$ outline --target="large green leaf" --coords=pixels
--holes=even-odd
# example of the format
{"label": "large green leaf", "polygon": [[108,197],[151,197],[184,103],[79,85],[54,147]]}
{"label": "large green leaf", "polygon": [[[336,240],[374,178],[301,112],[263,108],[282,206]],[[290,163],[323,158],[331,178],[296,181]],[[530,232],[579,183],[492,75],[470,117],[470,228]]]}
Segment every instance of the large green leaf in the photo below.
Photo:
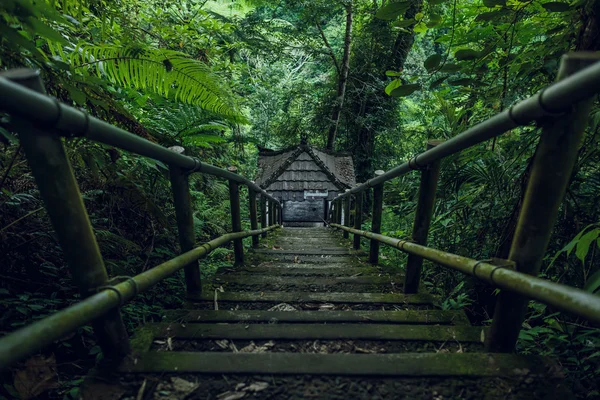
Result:
{"label": "large green leaf", "polygon": [[390,94],[393,97],[404,97],[409,95],[420,89],[422,87],[418,84],[409,84],[405,85],[402,85],[392,90]]}
{"label": "large green leaf", "polygon": [[416,23],[417,22],[413,19],[404,19],[406,20],[402,20],[396,21],[393,25],[394,27],[405,28],[410,26]]}
{"label": "large green leaf", "polygon": [[596,240],[600,235],[600,228],[594,229],[588,232],[581,237],[577,243],[577,248],[575,253],[577,258],[583,263],[585,262],[585,259],[589,251],[590,246],[592,242],[596,241]]}
{"label": "large green leaf", "polygon": [[391,95],[391,92],[402,85],[402,83],[400,79],[396,79],[386,86],[385,91],[386,94]]}
{"label": "large green leaf", "polygon": [[240,115],[233,95],[223,80],[214,74],[207,65],[182,53],[170,50],[135,47],[107,46],[85,46],[77,49],[71,56],[71,63],[79,71],[95,70],[99,77],[105,77],[110,81],[125,87],[131,87],[142,90],[146,90],[188,104],[195,105],[222,115],[231,116]]}
{"label": "large green leaf", "polygon": [[483,0],[483,3],[486,7],[491,8],[495,7],[496,6],[505,6],[506,4],[506,0]]}
{"label": "large green leaf", "polygon": [[458,50],[455,54],[455,58],[460,61],[468,60],[472,60],[478,58],[479,54],[480,53],[476,51],[471,49],[460,49],[462,50]]}
{"label": "large green leaf", "polygon": [[407,2],[400,2],[390,3],[382,7],[377,11],[375,16],[380,19],[385,20],[392,20],[403,14],[407,11],[410,6],[410,2],[406,1]]}
{"label": "large green leaf", "polygon": [[600,269],[586,279],[586,281],[583,289],[591,293],[595,293],[600,292]]}
{"label": "large green leaf", "polygon": [[570,10],[570,8],[569,4],[560,2],[548,2],[541,5],[548,11],[551,12],[564,12]]}
{"label": "large green leaf", "polygon": [[429,71],[433,70],[438,67],[442,59],[441,55],[436,53],[428,57],[424,62],[424,67]]}
{"label": "large green leaf", "polygon": [[451,63],[447,63],[442,67],[440,68],[440,72],[452,73],[457,72],[461,70],[461,66],[456,64]]}

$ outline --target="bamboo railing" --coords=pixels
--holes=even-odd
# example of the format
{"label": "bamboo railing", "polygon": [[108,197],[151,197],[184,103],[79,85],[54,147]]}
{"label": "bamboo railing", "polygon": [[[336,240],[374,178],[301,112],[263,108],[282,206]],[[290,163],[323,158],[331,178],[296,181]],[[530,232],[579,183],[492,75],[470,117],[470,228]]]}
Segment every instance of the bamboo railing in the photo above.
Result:
{"label": "bamboo railing", "polygon": [[[378,260],[379,243],[390,245],[408,254],[404,288],[405,293],[416,293],[419,286],[423,258],[473,276],[503,290],[498,297],[491,328],[486,340],[486,349],[495,352],[513,352],[525,315],[527,300],[533,299],[600,324],[600,298],[584,291],[537,278],[561,202],[564,196],[584,133],[593,99],[600,91],[600,53],[583,53],[563,55],[556,83],[497,115],[444,142],[429,140],[427,150],[388,172],[378,171],[375,177],[335,198],[332,203],[331,226],[342,229],[345,237],[353,232],[354,248],[359,250],[361,237],[370,238],[369,261],[375,264]],[[516,230],[508,260],[475,260],[427,247],[427,239],[440,171],[440,162],[444,158],[509,131],[514,128],[533,122],[540,124],[542,128]],[[422,173],[411,241],[380,236],[384,183],[413,170],[418,170]],[[372,232],[362,231],[363,195],[373,187]],[[354,221],[352,229],[350,218],[350,200],[354,196]],[[344,214],[344,225],[340,224]]]}
{"label": "bamboo railing", "polygon": [[[120,359],[130,352],[129,339],[120,314],[120,307],[135,296],[178,271],[184,268],[187,293],[198,294],[203,290],[198,259],[220,246],[233,242],[236,265],[244,264],[243,238],[252,237],[252,245],[257,248],[259,236],[265,237],[268,232],[279,227],[281,203],[253,182],[237,174],[235,168],[222,169],[183,154],[183,149],[178,147],[168,149],[90,116],[84,112],[61,103],[46,95],[39,72],[27,69],[18,69],[0,73],[0,110],[10,115],[12,128],[17,132],[72,276],[84,300],[74,305],[12,333],[0,339],[0,368],[6,367],[87,323],[91,323],[104,356],[111,359]],[[121,283],[109,279],[92,227],[62,141],[62,137],[82,137],[166,163],[169,169],[181,250],[181,255],[134,277],[125,277]],[[191,173],[204,173],[228,180],[233,231],[198,247],[196,243],[188,178]],[[241,231],[240,185],[248,187],[251,231]],[[258,229],[257,196],[261,198],[261,229]]]}

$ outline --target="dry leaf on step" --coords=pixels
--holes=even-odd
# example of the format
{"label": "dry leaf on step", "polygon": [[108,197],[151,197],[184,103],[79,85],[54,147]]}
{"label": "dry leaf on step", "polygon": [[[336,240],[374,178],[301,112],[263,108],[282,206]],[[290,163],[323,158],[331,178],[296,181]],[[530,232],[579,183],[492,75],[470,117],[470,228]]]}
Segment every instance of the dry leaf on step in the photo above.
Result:
{"label": "dry leaf on step", "polygon": [[269,387],[269,383],[265,382],[255,382],[243,389],[245,391],[254,392],[258,392],[264,390]]}
{"label": "dry leaf on step", "polygon": [[233,392],[230,391],[219,394],[216,399],[223,400],[237,400],[243,398],[246,394],[246,392]]}
{"label": "dry leaf on step", "polygon": [[33,357],[27,360],[24,368],[16,372],[14,380],[14,385],[15,389],[19,394],[22,399],[30,399],[36,397],[49,389],[58,387],[58,379],[55,356],[53,354],[47,358],[40,356]]}

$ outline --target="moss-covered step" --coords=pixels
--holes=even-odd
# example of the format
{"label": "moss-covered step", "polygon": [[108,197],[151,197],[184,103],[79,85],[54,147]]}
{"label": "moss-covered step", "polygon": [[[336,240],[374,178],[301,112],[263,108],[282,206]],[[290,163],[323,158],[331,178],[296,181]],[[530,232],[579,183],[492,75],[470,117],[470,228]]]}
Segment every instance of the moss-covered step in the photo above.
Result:
{"label": "moss-covered step", "polygon": [[412,353],[390,354],[340,354],[250,353],[148,352],[126,360],[119,369],[123,372],[145,373],[149,372],[219,374],[248,374],[374,376],[451,377],[500,377],[528,375],[533,376],[556,375],[557,368],[549,359],[537,356],[523,356],[511,354],[473,353]]}
{"label": "moss-covered step", "polygon": [[210,310],[175,310],[167,313],[168,319],[180,322],[257,322],[280,323],[312,323],[316,322],[339,323],[360,323],[371,324],[375,323],[408,324],[471,325],[464,311],[421,310],[381,311],[382,310],[368,311],[272,311],[252,310],[238,311],[220,310],[216,311]]}
{"label": "moss-covered step", "polygon": [[221,339],[246,340],[379,340],[443,342],[451,340],[461,342],[481,343],[483,328],[470,326],[424,325],[389,324],[361,324],[351,323],[331,324],[327,323],[293,324],[266,324],[184,323],[162,323],[149,325],[154,331],[155,337],[190,340]]}
{"label": "moss-covered step", "polygon": [[287,254],[256,254],[264,257],[263,261],[286,261],[295,262],[300,264],[305,263],[345,263],[352,266],[356,266],[360,263],[357,257],[350,255],[342,256],[344,255],[309,255]]}
{"label": "moss-covered step", "polygon": [[[409,305],[433,305],[435,300],[434,296],[427,294],[412,294],[408,295],[404,294],[368,293],[346,293],[332,292],[328,293],[308,292],[226,292],[217,294],[218,301],[241,302],[261,302],[284,303],[308,303],[312,302],[323,303],[339,303],[358,304],[369,303],[386,304]],[[193,301],[214,301],[214,293],[204,293],[200,295],[192,293],[187,293],[187,299]]]}
{"label": "moss-covered step", "polygon": [[223,275],[215,276],[213,280],[214,284],[227,283],[257,285],[264,283],[298,285],[296,286],[308,285],[333,286],[337,284],[342,284],[347,283],[351,284],[374,285],[389,285],[393,282],[397,287],[402,285],[402,279],[393,279],[387,276],[343,276],[321,277],[284,277],[271,275],[267,278],[263,276],[248,274],[231,274],[229,275]]}
{"label": "moss-covered step", "polygon": [[354,253],[351,249],[337,248],[324,248],[314,247],[310,249],[291,250],[279,249],[257,249],[253,250],[253,252],[266,255],[276,256],[281,255],[302,255],[325,256],[346,255],[350,255]]}
{"label": "moss-covered step", "polygon": [[218,270],[215,276],[219,277],[223,276],[248,274],[261,275],[266,274],[270,276],[276,275],[281,276],[304,276],[308,275],[313,276],[378,276],[383,273],[379,268],[373,267],[349,267],[344,264],[327,265],[325,264],[316,264],[270,263],[273,265],[263,266],[263,265],[255,267],[251,266],[228,268],[222,268]]}

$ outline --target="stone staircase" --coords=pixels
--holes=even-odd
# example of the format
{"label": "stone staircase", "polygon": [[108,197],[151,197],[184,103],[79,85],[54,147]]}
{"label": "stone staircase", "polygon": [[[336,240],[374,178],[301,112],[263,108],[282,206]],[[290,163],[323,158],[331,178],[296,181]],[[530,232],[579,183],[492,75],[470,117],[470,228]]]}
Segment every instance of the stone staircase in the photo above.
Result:
{"label": "stone staircase", "polygon": [[403,277],[395,270],[387,270],[366,263],[359,253],[349,250],[350,244],[340,234],[325,228],[286,228],[269,236],[262,248],[254,251],[246,266],[222,269],[206,284],[202,296],[190,297],[187,309],[172,311],[164,323],[147,325],[135,332],[132,342],[136,352],[116,369],[100,368],[96,377],[87,380],[83,396],[109,387],[122,398],[143,399],[174,399],[307,398],[345,399],[360,398],[452,399],[569,398],[569,392],[563,386],[559,369],[546,358],[508,354],[483,353],[484,328],[472,326],[463,311],[444,311],[435,306],[439,299],[423,290],[418,294],[402,294]]}

